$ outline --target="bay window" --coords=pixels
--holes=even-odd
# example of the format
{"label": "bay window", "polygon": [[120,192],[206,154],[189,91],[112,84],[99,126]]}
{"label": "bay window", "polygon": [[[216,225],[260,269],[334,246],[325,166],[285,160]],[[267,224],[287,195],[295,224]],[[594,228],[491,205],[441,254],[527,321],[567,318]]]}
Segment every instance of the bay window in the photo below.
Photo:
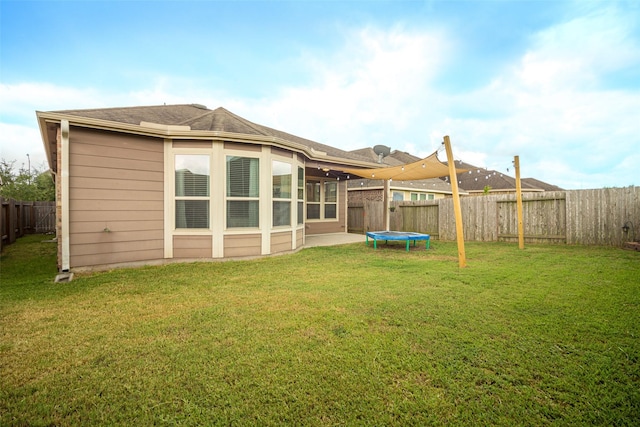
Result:
{"label": "bay window", "polygon": [[260,179],[259,168],[259,159],[246,157],[232,156],[227,156],[226,163],[226,206],[227,210],[226,215],[226,219],[227,227],[231,228],[236,227],[259,227],[259,183]]}
{"label": "bay window", "polygon": [[208,229],[210,218],[209,208],[210,202],[210,190],[209,186],[210,178],[210,161],[208,155],[175,155],[175,229]]}
{"label": "bay window", "polygon": [[299,225],[304,223],[304,168],[298,166],[298,177],[297,200],[297,224]]}
{"label": "bay window", "polygon": [[291,226],[292,172],[292,165],[281,161],[272,161],[272,185],[273,207],[273,226]]}

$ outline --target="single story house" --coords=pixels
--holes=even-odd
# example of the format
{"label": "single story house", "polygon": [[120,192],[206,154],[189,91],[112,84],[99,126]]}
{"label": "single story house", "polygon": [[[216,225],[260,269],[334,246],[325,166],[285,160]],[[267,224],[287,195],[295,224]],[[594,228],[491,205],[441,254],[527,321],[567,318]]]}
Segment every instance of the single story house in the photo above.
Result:
{"label": "single story house", "polygon": [[211,110],[201,104],[136,107],[36,112],[48,161],[56,181],[58,256],[59,271],[110,266],[161,263],[169,260],[218,259],[267,255],[293,251],[305,246],[305,235],[347,232],[347,183],[349,175],[342,172],[343,168],[369,168],[381,166],[367,158],[251,122],[223,108]]}

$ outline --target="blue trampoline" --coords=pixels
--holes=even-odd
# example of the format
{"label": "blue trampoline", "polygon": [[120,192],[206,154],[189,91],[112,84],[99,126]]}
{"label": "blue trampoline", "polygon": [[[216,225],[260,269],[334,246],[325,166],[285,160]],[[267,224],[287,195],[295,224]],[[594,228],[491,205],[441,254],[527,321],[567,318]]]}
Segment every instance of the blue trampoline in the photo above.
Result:
{"label": "blue trampoline", "polygon": [[369,238],[372,238],[374,242],[374,249],[377,249],[377,240],[384,240],[386,244],[389,240],[406,241],[406,251],[409,251],[409,244],[412,240],[415,247],[417,241],[425,241],[425,249],[429,249],[430,245],[430,235],[413,232],[385,231],[376,231],[374,232],[366,232],[366,244],[369,245]]}

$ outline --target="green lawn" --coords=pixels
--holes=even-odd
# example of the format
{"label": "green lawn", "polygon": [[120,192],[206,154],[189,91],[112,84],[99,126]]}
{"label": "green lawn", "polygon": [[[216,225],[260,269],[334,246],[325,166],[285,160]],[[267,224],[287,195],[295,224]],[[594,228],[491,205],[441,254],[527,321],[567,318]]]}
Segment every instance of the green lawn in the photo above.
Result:
{"label": "green lawn", "polygon": [[312,248],[294,254],[249,261],[181,264],[82,275],[69,283],[55,284],[55,247],[42,236],[29,236],[6,248],[0,259],[0,425],[452,425],[636,425],[640,419],[640,253],[614,248],[530,245],[519,251],[516,244],[467,243],[468,268],[458,269],[456,243],[434,241],[428,252],[421,245],[406,253],[403,245],[374,249],[363,244]]}

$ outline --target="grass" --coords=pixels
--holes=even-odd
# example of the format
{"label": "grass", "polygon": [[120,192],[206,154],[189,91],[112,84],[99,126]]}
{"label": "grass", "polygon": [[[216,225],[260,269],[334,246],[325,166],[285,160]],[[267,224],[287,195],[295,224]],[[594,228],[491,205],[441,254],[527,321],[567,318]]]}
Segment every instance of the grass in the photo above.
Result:
{"label": "grass", "polygon": [[458,269],[456,243],[432,242],[432,250],[381,245],[377,250],[360,244],[306,249],[295,254],[248,261],[180,264],[79,275],[72,283],[54,284],[56,248],[41,236],[29,236],[6,248],[0,259],[0,425],[433,425],[635,425],[640,417],[640,253],[612,248],[572,246],[529,246],[523,251],[513,244],[467,243],[468,268]]}

